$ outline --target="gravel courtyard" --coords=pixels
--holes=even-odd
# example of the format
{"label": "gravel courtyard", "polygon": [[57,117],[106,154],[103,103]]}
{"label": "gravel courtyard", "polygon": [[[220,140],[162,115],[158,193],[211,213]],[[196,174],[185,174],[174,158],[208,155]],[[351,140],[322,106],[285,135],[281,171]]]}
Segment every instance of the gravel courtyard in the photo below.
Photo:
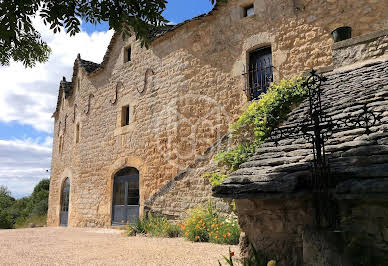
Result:
{"label": "gravel courtyard", "polygon": [[[228,255],[229,246],[204,243],[193,243],[180,239],[153,238],[139,237],[126,237],[121,235],[119,230],[107,229],[89,229],[49,227],[43,228],[8,230],[0,230],[0,265],[151,265],[218,265],[218,260],[222,261],[222,255]],[[238,251],[238,246],[231,246],[232,251]]]}

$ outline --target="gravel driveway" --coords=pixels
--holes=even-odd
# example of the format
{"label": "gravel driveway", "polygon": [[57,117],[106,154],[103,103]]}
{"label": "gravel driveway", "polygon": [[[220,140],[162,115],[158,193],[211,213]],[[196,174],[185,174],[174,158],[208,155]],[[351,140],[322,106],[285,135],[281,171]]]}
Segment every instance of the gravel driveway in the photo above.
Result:
{"label": "gravel driveway", "polygon": [[[162,238],[130,237],[122,236],[118,230],[108,229],[90,229],[68,228],[49,227],[43,228],[8,230],[0,230],[0,265],[151,265],[213,265],[218,266],[218,260],[222,261],[222,255],[228,254],[229,246],[204,243],[192,243],[179,238],[172,239]],[[238,246],[231,246],[232,251],[238,251]]]}

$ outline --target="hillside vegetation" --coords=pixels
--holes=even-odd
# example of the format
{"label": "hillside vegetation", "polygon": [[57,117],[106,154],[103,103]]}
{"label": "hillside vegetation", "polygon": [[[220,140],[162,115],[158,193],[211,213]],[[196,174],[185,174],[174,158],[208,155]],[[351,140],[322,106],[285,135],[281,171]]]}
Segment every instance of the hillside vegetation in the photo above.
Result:
{"label": "hillside vegetation", "polygon": [[42,226],[46,224],[46,218],[48,206],[49,187],[50,179],[42,179],[35,187],[32,194],[28,197],[24,197],[20,199],[14,199],[11,195],[11,193],[6,186],[0,186],[0,229],[4,229],[21,228],[29,226],[29,224],[33,224],[37,226]]}

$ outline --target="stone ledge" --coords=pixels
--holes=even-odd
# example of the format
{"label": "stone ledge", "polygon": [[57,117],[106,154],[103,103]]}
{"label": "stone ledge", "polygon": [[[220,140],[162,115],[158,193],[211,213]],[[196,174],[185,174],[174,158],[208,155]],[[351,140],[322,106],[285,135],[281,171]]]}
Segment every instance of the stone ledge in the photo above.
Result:
{"label": "stone ledge", "polygon": [[374,39],[376,39],[383,36],[388,35],[388,29],[383,30],[377,31],[372,33],[354,37],[350,39],[335,43],[332,45],[332,49],[335,50],[341,49],[344,48],[362,43],[368,42]]}

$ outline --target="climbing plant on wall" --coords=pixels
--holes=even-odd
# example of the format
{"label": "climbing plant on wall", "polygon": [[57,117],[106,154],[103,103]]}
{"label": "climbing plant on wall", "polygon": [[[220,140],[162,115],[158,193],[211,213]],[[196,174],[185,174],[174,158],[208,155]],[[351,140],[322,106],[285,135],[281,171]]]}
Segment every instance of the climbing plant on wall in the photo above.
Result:
{"label": "climbing plant on wall", "polygon": [[228,149],[221,151],[215,156],[215,160],[220,168],[220,172],[204,174],[204,177],[209,179],[212,185],[217,185],[221,184],[222,180],[227,177],[227,173],[237,170],[241,164],[245,162],[254,154],[264,141],[270,132],[286,120],[290,112],[304,100],[308,95],[308,91],[302,84],[305,79],[301,77],[296,77],[289,80],[283,80],[277,83],[273,83],[268,90],[268,92],[262,95],[259,100],[252,102],[244,112],[240,115],[239,119],[230,126],[229,137],[234,145]]}

